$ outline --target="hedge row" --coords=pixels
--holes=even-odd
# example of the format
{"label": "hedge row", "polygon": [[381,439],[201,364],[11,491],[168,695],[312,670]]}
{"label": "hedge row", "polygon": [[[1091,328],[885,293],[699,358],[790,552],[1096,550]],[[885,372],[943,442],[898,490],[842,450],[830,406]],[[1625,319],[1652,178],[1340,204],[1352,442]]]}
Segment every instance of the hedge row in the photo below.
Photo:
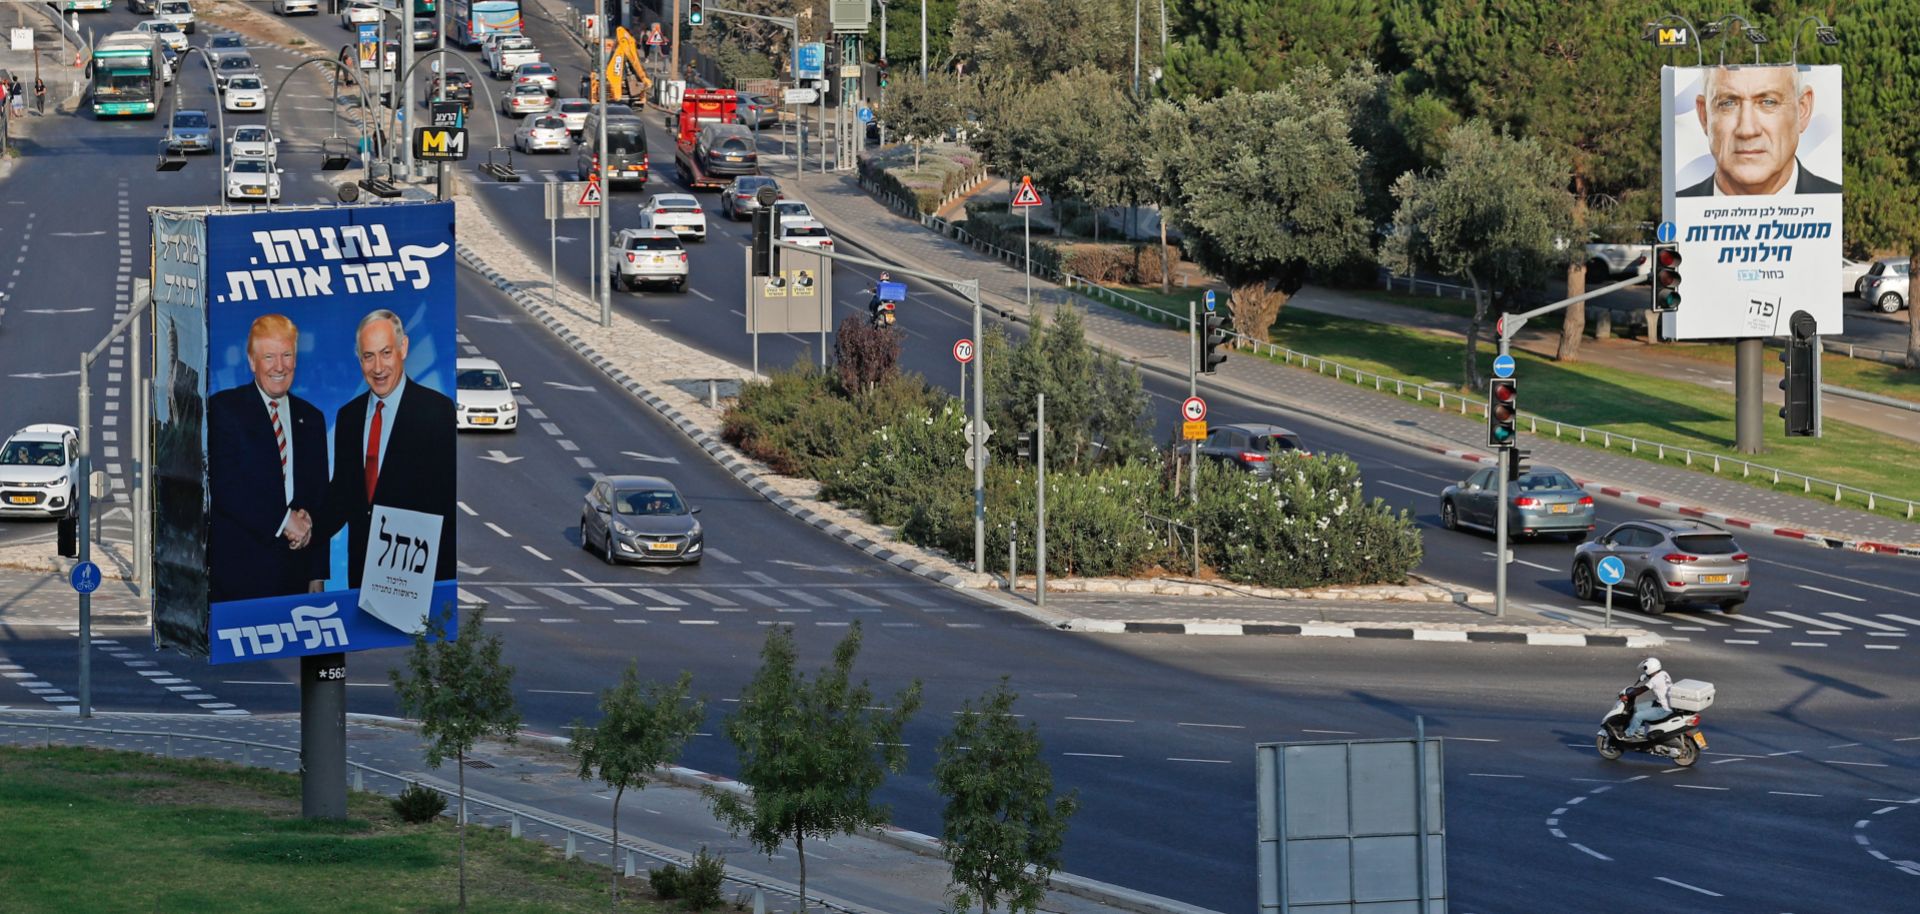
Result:
{"label": "hedge row", "polygon": [[882,190],[907,200],[912,200],[922,214],[932,214],[938,210],[943,201],[977,181],[984,175],[984,168],[975,155],[964,147],[933,144],[923,146],[917,170],[913,149],[908,143],[883,148],[860,158],[858,168],[862,177],[872,182]]}
{"label": "hedge row", "polygon": [[[1148,285],[1160,283],[1162,276],[1162,265],[1157,244],[1066,242],[1053,238],[1036,237],[1032,242],[1032,259],[1041,271],[1069,273],[1101,284]],[[1023,219],[985,206],[975,208],[970,203],[965,228],[968,233],[991,245],[1010,251],[1022,252],[1027,241]],[[1181,253],[1177,246],[1167,245],[1166,251],[1168,264],[1180,263]]]}
{"label": "hedge row", "polygon": [[[1409,516],[1362,497],[1359,469],[1344,455],[1305,457],[1278,452],[1271,483],[1215,464],[1202,467],[1198,506],[1183,490],[1186,473],[1168,474],[1157,464],[1135,463],[1089,469],[1050,466],[1047,479],[1048,573],[1090,576],[1136,576],[1162,569],[1190,573],[1190,542],[1173,542],[1155,515],[1199,528],[1202,562],[1230,581],[1276,587],[1399,582],[1421,561],[1420,534]],[[966,416],[958,403],[913,377],[890,381],[867,393],[849,393],[816,369],[798,368],[746,386],[726,417],[722,436],[780,472],[820,479],[824,496],[899,530],[906,541],[966,559],[973,552],[973,475],[964,462]],[[986,471],[987,551],[991,567],[1004,567],[1010,539],[1026,573],[1034,557],[1035,468],[995,463]]]}

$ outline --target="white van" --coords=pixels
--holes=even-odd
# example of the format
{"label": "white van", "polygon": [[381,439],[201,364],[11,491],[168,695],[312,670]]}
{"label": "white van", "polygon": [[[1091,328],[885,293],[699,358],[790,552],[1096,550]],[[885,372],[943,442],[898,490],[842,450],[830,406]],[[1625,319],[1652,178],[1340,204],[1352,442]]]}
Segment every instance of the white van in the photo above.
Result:
{"label": "white van", "polygon": [[194,34],[196,29],[196,18],[190,0],[162,0],[157,5],[155,19],[176,25],[185,34]]}

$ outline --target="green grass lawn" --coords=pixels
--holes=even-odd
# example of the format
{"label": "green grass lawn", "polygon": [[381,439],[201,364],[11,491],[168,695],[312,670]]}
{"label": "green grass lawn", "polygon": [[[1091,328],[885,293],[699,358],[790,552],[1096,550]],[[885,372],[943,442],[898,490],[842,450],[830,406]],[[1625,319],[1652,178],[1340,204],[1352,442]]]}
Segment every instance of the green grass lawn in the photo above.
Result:
{"label": "green grass lawn", "polygon": [[[351,794],[347,821],[302,820],[299,780],[293,775],[203,761],[169,760],[139,754],[63,747],[0,749],[0,909],[12,912],[298,914],[455,912],[458,895],[456,832],[448,819],[412,826],[396,818],[384,797]],[[609,911],[610,872],[602,867],[562,860],[558,852],[536,841],[511,839],[501,829],[468,828],[468,909],[477,914],[532,914]],[[673,910],[654,900],[642,877],[623,886],[620,911],[661,912]]]}
{"label": "green grass lawn", "polygon": [[[1525,414],[1733,457],[1733,397],[1707,388],[1583,363],[1563,364],[1517,350]],[[1401,328],[1300,311],[1285,311],[1274,329],[1273,341],[1279,345],[1384,375],[1441,384],[1458,393],[1462,378],[1462,345],[1457,341]],[[1920,449],[1894,438],[1838,422],[1826,422],[1823,438],[1784,438],[1781,422],[1768,417],[1764,453],[1753,459],[1772,466],[1907,499],[1920,499]],[[1740,467],[1723,462],[1722,475],[1740,479]],[[1496,349],[1489,343],[1482,346],[1483,365],[1490,361]],[[1637,455],[1650,460],[1660,459],[1654,449],[1642,448]],[[1534,434],[1550,436],[1552,427],[1543,423]],[[1710,463],[1696,460],[1693,468],[1710,470]],[[1597,437],[1590,435],[1589,445],[1602,446]],[[1801,483],[1781,488],[1801,492]],[[1667,463],[1683,462],[1669,455]]]}
{"label": "green grass lawn", "polygon": [[[1920,372],[1866,359],[1855,359],[1829,352],[1823,355],[1822,376],[1823,383],[1920,403]],[[1725,345],[1676,345],[1663,348],[1665,353],[1722,365],[1732,365],[1735,359],[1733,347]],[[1770,347],[1762,366],[1769,378],[1776,379],[1782,376],[1782,366],[1778,359],[1778,349]],[[1915,415],[1915,421],[1920,423],[1920,415]]]}

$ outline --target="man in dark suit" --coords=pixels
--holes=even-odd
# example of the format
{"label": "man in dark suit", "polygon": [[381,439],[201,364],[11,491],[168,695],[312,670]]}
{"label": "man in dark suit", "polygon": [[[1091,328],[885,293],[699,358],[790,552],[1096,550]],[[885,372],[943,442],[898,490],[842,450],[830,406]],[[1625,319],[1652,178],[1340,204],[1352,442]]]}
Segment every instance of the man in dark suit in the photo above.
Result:
{"label": "man in dark suit", "polygon": [[1681,197],[1788,194],[1840,194],[1840,184],[1808,172],[1797,158],[1797,142],[1812,120],[1815,95],[1799,69],[1792,66],[1720,66],[1706,69],[1702,92],[1695,99],[1696,113],[1707,137],[1716,172],[1706,179],[1676,192]]}
{"label": "man in dark suit", "polygon": [[324,512],[314,516],[315,533],[325,539],[344,525],[348,530],[348,586],[360,588],[375,505],[437,515],[442,522],[434,554],[434,581],[452,580],[455,575],[455,408],[448,396],[411,380],[404,371],[408,342],[402,320],[391,311],[377,310],[364,317],[358,328],[356,351],[368,391],[349,401],[337,412],[334,429],[334,470]]}
{"label": "man in dark suit", "polygon": [[309,543],[308,511],[323,504],[328,482],[325,420],[319,408],[290,393],[297,361],[298,329],[285,315],[267,314],[254,320],[248,336],[247,353],[253,381],[211,395],[207,405],[208,471],[211,506],[208,557],[211,599],[216,602],[303,593],[327,575],[328,551],[325,543]]}

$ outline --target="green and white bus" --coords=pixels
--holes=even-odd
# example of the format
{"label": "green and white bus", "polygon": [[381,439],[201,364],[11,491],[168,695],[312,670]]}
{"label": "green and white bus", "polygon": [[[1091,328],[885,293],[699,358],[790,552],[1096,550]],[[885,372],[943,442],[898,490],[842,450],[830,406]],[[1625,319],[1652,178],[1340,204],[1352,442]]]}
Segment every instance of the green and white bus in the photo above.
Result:
{"label": "green and white bus", "polygon": [[110,34],[97,44],[91,57],[91,104],[95,117],[153,117],[156,113],[164,63],[157,36],[128,31]]}
{"label": "green and white bus", "polygon": [[59,9],[64,12],[71,11],[110,11],[112,4],[112,0],[63,0],[59,4]]}

